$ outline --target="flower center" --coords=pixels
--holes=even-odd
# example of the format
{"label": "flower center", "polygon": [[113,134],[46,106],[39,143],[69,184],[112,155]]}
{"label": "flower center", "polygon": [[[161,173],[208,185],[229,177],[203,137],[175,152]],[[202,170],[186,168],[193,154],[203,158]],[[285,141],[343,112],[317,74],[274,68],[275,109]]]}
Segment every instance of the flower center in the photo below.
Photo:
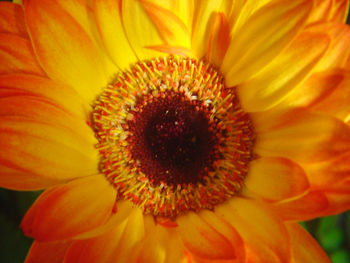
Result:
{"label": "flower center", "polygon": [[220,159],[218,154],[219,142],[218,136],[224,136],[225,131],[220,129],[215,121],[210,121],[210,112],[209,107],[204,107],[200,101],[192,101],[183,94],[171,91],[167,91],[154,98],[153,95],[144,98],[136,105],[137,111],[133,113],[134,119],[128,122],[129,130],[128,142],[133,146],[130,148],[133,160],[137,160],[141,171],[146,174],[152,183],[156,185],[164,182],[175,187],[179,184],[195,184],[199,182],[204,182],[204,177],[208,175],[208,171],[214,169],[214,161]]}
{"label": "flower center", "polygon": [[147,214],[158,216],[174,217],[189,210],[213,209],[215,205],[239,193],[246,174],[248,165],[253,157],[252,151],[255,137],[250,118],[241,108],[234,89],[225,87],[223,79],[209,64],[191,59],[171,56],[138,63],[129,71],[121,73],[103,92],[94,105],[92,120],[98,143],[97,147],[101,155],[100,170],[117,190],[119,199],[130,200]]}

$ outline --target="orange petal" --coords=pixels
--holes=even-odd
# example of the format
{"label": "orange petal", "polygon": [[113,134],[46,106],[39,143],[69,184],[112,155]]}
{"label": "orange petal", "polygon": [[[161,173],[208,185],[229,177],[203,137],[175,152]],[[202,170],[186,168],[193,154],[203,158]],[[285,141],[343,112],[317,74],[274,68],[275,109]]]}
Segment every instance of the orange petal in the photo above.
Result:
{"label": "orange petal", "polygon": [[142,0],[141,3],[146,12],[156,27],[159,33],[162,38],[168,45],[175,46],[179,46],[187,48],[190,48],[191,44],[190,43],[190,34],[189,30],[179,17],[170,10],[168,10],[160,6],[147,1]]}
{"label": "orange petal", "polygon": [[135,0],[130,0],[121,2],[122,21],[127,38],[130,44],[138,59],[142,60],[146,60],[154,58],[163,54],[153,50],[146,48],[149,46],[154,46],[161,45],[165,44],[156,26],[151,19],[145,10],[140,2]]}
{"label": "orange petal", "polygon": [[38,75],[45,75],[41,68],[37,62],[36,58],[29,40],[20,36],[9,34],[4,33],[0,33],[0,58],[1,62],[0,67],[0,74],[19,73],[28,73]]}
{"label": "orange petal", "polygon": [[296,223],[287,223],[286,226],[291,240],[292,256],[292,263],[308,262],[327,263],[331,263],[331,262],[327,255],[309,233]]}
{"label": "orange petal", "polygon": [[272,210],[270,206],[258,201],[235,197],[223,204],[216,207],[215,214],[223,220],[231,224],[237,231],[242,238],[250,254],[250,259],[254,254],[254,261],[247,261],[250,262],[267,262],[272,263],[289,262],[290,256],[289,238],[283,222],[279,218]]}
{"label": "orange petal", "polygon": [[71,86],[78,91],[79,94],[89,102],[91,102],[101,90],[101,88],[107,85],[110,80],[110,76],[109,67],[107,70],[107,62],[103,54],[91,39],[89,35],[79,23],[58,3],[54,1],[30,0],[26,0],[24,5],[27,24],[33,43],[38,58],[45,71],[52,79],[61,81]]}
{"label": "orange petal", "polygon": [[88,111],[90,111],[89,105],[85,102],[82,99],[73,89],[67,86],[47,78],[32,75],[22,74],[12,74],[8,75],[1,75],[0,78],[0,97],[7,96],[14,96],[23,95],[47,98],[56,104],[60,106],[74,114],[80,117],[84,120],[88,120]]}
{"label": "orange petal", "polygon": [[51,186],[71,179],[98,173],[98,152],[94,146],[96,140],[90,127],[86,125],[85,121],[71,114],[67,111],[49,100],[39,96],[17,93],[16,96],[1,97],[0,118],[0,143],[2,151],[0,153],[0,168],[2,172],[0,178],[0,184],[11,189],[30,190]]}
{"label": "orange petal", "polygon": [[33,237],[39,241],[47,241],[60,240],[70,238],[87,231],[89,231],[105,223],[111,215],[116,196],[116,191],[103,175],[94,175],[75,180],[60,186],[50,189],[42,194],[28,211],[23,220],[21,226],[26,235]]}
{"label": "orange petal", "polygon": [[290,114],[283,115],[285,122],[277,126],[266,132],[260,132],[256,141],[255,152],[262,156],[283,156],[299,162],[319,161],[327,159],[340,154],[349,150],[350,144],[350,128],[340,120],[331,117],[307,113],[303,113],[294,115]]}
{"label": "orange petal", "polygon": [[323,191],[327,198],[329,202],[329,206],[328,209],[320,216],[327,216],[336,214],[344,212],[350,209],[350,180],[348,177],[347,180],[340,182],[333,183],[330,187],[326,187]]}
{"label": "orange petal", "polygon": [[335,185],[335,183],[340,184],[344,181],[350,178],[350,152],[343,153],[345,154],[335,156],[332,158],[323,162],[319,162],[311,164],[306,164],[305,167],[310,182],[314,188],[327,188]]}
{"label": "orange petal", "polygon": [[345,22],[347,18],[349,11],[349,1],[347,0],[336,0],[332,2],[334,3],[333,4],[329,18],[330,21],[336,21]]}
{"label": "orange petal", "polygon": [[143,239],[145,235],[143,215],[140,209],[136,208],[134,210],[126,220],[107,233],[92,239],[82,240],[74,242],[74,243],[69,250],[65,259],[64,263],[94,263],[98,262],[111,263],[115,263],[117,258],[118,263],[130,263],[129,259],[133,256],[135,251],[134,249],[137,244]]}
{"label": "orange petal", "polygon": [[18,35],[24,37],[28,37],[25,25],[23,9],[20,5],[11,3],[12,2],[5,2],[1,1],[0,4],[0,33],[8,33]]}
{"label": "orange petal", "polygon": [[348,59],[350,55],[350,27],[342,23],[326,23],[324,24],[320,24],[309,28],[306,30],[313,32],[326,32],[330,37],[331,42],[328,50],[321,60],[317,65],[314,70],[319,72],[324,71],[330,68],[341,68],[345,66]]}
{"label": "orange petal", "polygon": [[336,116],[338,118],[342,120],[348,121],[350,110],[350,106],[349,102],[350,98],[350,70],[344,72],[344,78],[342,82],[336,87],[336,89],[321,101],[313,106],[313,110],[330,115]]}
{"label": "orange petal", "polygon": [[225,14],[221,12],[216,14],[212,25],[210,31],[207,55],[206,56],[207,60],[211,62],[214,66],[220,67],[223,59],[225,55],[230,42],[230,29],[229,22]]}
{"label": "orange petal", "polygon": [[198,213],[190,212],[177,218],[176,222],[178,223],[178,229],[185,246],[187,247],[190,252],[202,258],[214,259],[221,260],[225,259],[227,260],[236,258],[235,248],[228,239],[209,224],[207,223],[196,214]]}
{"label": "orange petal", "polygon": [[314,7],[310,15],[308,20],[308,24],[316,23],[322,21],[328,21],[328,19],[330,15],[332,10],[333,0],[314,0]]}
{"label": "orange petal", "polygon": [[232,1],[222,0],[216,1],[218,0],[210,0],[206,1],[196,1],[195,6],[195,10],[193,22],[192,37],[192,48],[197,58],[201,58],[207,53],[208,47],[208,40],[212,31],[211,28],[215,20],[216,14],[221,12],[226,15],[228,15],[232,7]]}
{"label": "orange petal", "polygon": [[124,32],[121,16],[121,5],[120,1],[110,0],[94,0],[94,13],[97,21],[97,25],[103,42],[106,48],[113,60],[116,65],[123,70],[129,68],[129,66],[137,61],[136,57]]}
{"label": "orange petal", "polygon": [[[225,237],[232,245],[234,249],[235,257],[234,259],[230,259],[229,262],[236,263],[246,262],[245,259],[245,252],[244,243],[241,237],[235,228],[233,228],[231,224],[223,220],[214,212],[206,210],[202,210],[199,214],[202,220],[208,224],[219,233]],[[207,258],[208,262],[214,262]],[[204,260],[204,257],[199,259]],[[207,261],[202,261],[205,262]]]}
{"label": "orange petal", "polygon": [[243,108],[249,112],[266,110],[272,107],[281,101],[288,93],[294,89],[304,81],[312,71],[317,64],[325,54],[330,42],[329,38],[326,34],[320,33],[312,33],[306,32],[299,35],[284,52],[252,79],[238,87],[238,92]]}
{"label": "orange petal", "polygon": [[272,61],[293,39],[302,29],[305,22],[312,8],[313,3],[309,0],[287,1],[281,0],[279,1],[274,1],[266,5],[249,18],[245,24],[233,35],[221,68],[228,86],[234,86],[248,79],[258,72]]}
{"label": "orange petal", "polygon": [[55,242],[42,242],[34,241],[26,258],[25,263],[37,263],[41,262],[58,263],[62,263],[64,259],[66,253],[72,242],[71,241]]}
{"label": "orange petal", "polygon": [[309,184],[304,170],[297,164],[288,159],[279,157],[268,157],[264,158],[260,158],[255,160],[250,163],[248,174],[245,180],[245,185],[250,193],[251,192],[265,199],[269,200],[278,201],[293,197],[301,194],[309,188]]}
{"label": "orange petal", "polygon": [[303,221],[312,219],[316,217],[322,216],[329,205],[329,201],[328,200],[322,191],[313,191],[301,197],[294,200],[292,200],[275,204],[276,210],[284,220]]}

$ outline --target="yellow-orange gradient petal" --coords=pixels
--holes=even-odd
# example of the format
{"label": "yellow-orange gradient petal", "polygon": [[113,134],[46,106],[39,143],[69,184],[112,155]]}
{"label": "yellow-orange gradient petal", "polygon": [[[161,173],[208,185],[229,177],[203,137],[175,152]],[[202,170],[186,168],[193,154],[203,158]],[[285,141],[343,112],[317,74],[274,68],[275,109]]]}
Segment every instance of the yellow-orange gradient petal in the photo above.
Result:
{"label": "yellow-orange gradient petal", "polygon": [[38,75],[46,75],[43,71],[37,61],[30,42],[29,39],[17,35],[2,33],[0,33],[0,62],[1,60],[0,69],[0,74],[19,73],[28,73]]}
{"label": "yellow-orange gradient petal", "polygon": [[297,164],[288,159],[279,157],[267,157],[255,160],[250,163],[249,172],[245,181],[245,186],[247,187],[248,193],[251,192],[267,200],[275,201],[279,201],[299,195],[305,192],[309,187],[309,182],[303,169]]}
{"label": "yellow-orange gradient petal", "polygon": [[221,205],[219,205],[214,209],[217,216],[234,227],[242,238],[249,254],[250,262],[267,262],[272,263],[289,262],[290,256],[289,237],[283,222],[279,218],[271,209],[268,205],[258,201],[236,197]]}
{"label": "yellow-orange gradient petal", "polygon": [[187,263],[186,256],[186,250],[180,238],[177,227],[165,227],[161,225],[157,225],[153,217],[151,216],[145,216],[145,239],[136,246],[132,258],[129,262],[134,263],[140,262],[149,263]]}
{"label": "yellow-orange gradient petal", "polygon": [[78,91],[81,96],[91,102],[106,84],[111,81],[110,68],[106,68],[108,64],[102,52],[91,39],[88,33],[84,31],[83,27],[75,20],[55,1],[49,1],[45,2],[36,0],[27,0],[24,4],[26,21],[38,59],[49,77],[55,80],[61,81],[71,86]]}
{"label": "yellow-orange gradient petal", "polygon": [[143,215],[140,209],[135,208],[128,218],[117,226],[112,230],[105,234],[92,239],[77,241],[72,245],[68,252],[64,263],[94,263],[98,262],[109,263],[115,263],[117,258],[118,263],[129,263],[131,258],[134,256],[134,247],[142,241],[145,235],[145,232]]}
{"label": "yellow-orange gradient petal", "polygon": [[243,26],[233,35],[228,49],[222,65],[221,69],[226,78],[225,81],[228,86],[233,86],[239,84],[248,79],[257,73],[280,53],[302,29],[311,10],[312,6],[312,1],[307,0],[287,1],[281,0],[279,1],[274,1],[266,5],[249,18]]}
{"label": "yellow-orange gradient petal", "polygon": [[214,0],[202,1],[198,0],[200,1],[195,1],[195,10],[193,18],[192,39],[192,48],[194,53],[198,59],[204,57],[208,49],[208,40],[210,36],[212,30],[211,29],[212,25],[216,18],[217,13],[222,13],[227,16],[228,16],[232,7],[232,2],[225,0]]}
{"label": "yellow-orange gradient petal", "polygon": [[42,242],[34,241],[26,258],[25,263],[37,263],[41,262],[54,263],[62,263],[64,259],[66,253],[72,242],[73,241],[53,242]]}
{"label": "yellow-orange gradient petal", "polygon": [[305,230],[299,225],[295,223],[287,223],[286,226],[291,240],[292,258],[292,263],[316,262],[319,263],[331,263],[330,259],[328,258],[326,254],[318,244],[306,230]]}
{"label": "yellow-orange gradient petal", "polygon": [[203,258],[220,260],[224,260],[235,259],[237,255],[235,244],[230,240],[218,231],[212,226],[206,222],[194,212],[190,212],[180,217],[176,220],[180,233],[180,234],[185,246],[187,247],[189,251],[198,257]]}
{"label": "yellow-orange gradient petal", "polygon": [[[333,70],[329,70],[322,72],[317,72],[312,74],[303,84],[293,88],[291,92],[287,94],[276,108],[280,108],[303,107],[311,107],[320,103],[324,100],[329,98],[330,95],[342,84],[346,74],[344,70],[338,69]],[[338,103],[335,103],[338,109]],[[346,93],[344,93],[344,97],[346,97]]]}
{"label": "yellow-orange gradient petal", "polygon": [[226,15],[222,12],[215,14],[214,20],[210,27],[210,33],[208,39],[208,50],[206,55],[206,59],[214,65],[219,68],[220,68],[223,59],[225,55],[229,45],[230,41],[230,29],[229,22]]}
{"label": "yellow-orange gradient petal", "polygon": [[17,96],[5,96],[0,99],[1,103],[0,142],[1,147],[0,158],[1,175],[0,180],[2,186],[14,189],[29,190],[37,189],[54,185],[71,179],[98,173],[98,153],[94,147],[95,139],[91,130],[84,121],[71,115],[59,106],[44,98],[27,94],[17,94]]}
{"label": "yellow-orange gradient petal", "polygon": [[[299,162],[319,161],[324,160],[343,153],[349,150],[350,146],[350,127],[341,121],[332,117],[308,113],[296,114],[290,112],[282,116],[282,123],[274,127],[269,131],[259,133],[256,142],[255,152],[262,156],[283,156]],[[270,119],[270,122],[274,121]]]}
{"label": "yellow-orange gradient petal", "polygon": [[146,12],[154,24],[157,28],[160,35],[166,44],[173,46],[181,46],[189,49],[191,45],[190,40],[190,34],[189,30],[179,17],[169,10],[165,9],[158,5],[143,0],[141,3]]}
{"label": "yellow-orange gradient petal", "polygon": [[26,74],[9,74],[7,75],[0,75],[0,97],[7,97],[21,95],[31,96],[45,98],[60,107],[81,118],[81,121],[89,120],[88,113],[90,105],[87,104],[78,94],[75,90],[63,84],[44,77]]}
{"label": "yellow-orange gradient petal", "polygon": [[105,223],[112,214],[112,210],[116,196],[116,191],[104,177],[103,175],[94,175],[81,178],[59,186],[46,190],[34,203],[25,216],[21,224],[22,229],[25,234],[34,238],[39,241],[61,240],[73,237],[84,232],[91,230]]}
{"label": "yellow-orange gradient petal", "polygon": [[315,66],[321,59],[325,53],[329,45],[330,41],[328,35],[321,33],[312,33],[306,32],[300,34],[285,51],[280,54],[276,59],[261,71],[257,76],[238,87],[238,93],[240,97],[243,108],[249,112],[266,110],[272,107],[282,100],[288,93],[299,85],[301,85],[311,72]]}
{"label": "yellow-orange gradient petal", "polygon": [[23,37],[27,37],[27,33],[24,20],[24,16],[22,7],[20,5],[14,4],[10,2],[2,2],[4,1],[0,2],[0,33],[8,33],[18,35]]}

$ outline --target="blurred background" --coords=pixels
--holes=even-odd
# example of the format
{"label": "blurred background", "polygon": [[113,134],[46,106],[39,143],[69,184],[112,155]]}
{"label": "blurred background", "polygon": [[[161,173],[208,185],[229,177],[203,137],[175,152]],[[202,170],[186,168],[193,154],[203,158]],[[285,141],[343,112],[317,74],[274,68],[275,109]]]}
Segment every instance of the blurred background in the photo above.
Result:
{"label": "blurred background", "polygon": [[[0,263],[23,263],[32,242],[30,238],[24,236],[19,227],[21,220],[28,209],[41,192],[17,192],[4,189],[0,189]],[[330,257],[333,263],[350,263],[350,211],[339,215],[321,218],[300,223],[304,228],[308,230],[311,234],[321,245]],[[350,24],[350,15],[347,22]],[[0,0],[1,1],[12,1],[10,0]]]}

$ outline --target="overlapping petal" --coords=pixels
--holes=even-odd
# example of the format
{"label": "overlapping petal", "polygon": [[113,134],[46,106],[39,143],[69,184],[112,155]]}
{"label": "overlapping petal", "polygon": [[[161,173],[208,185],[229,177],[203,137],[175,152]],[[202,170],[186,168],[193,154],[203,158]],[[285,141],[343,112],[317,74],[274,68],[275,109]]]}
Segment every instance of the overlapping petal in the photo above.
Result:
{"label": "overlapping petal", "polygon": [[77,235],[93,229],[105,223],[112,214],[112,210],[116,196],[116,191],[105,179],[102,175],[94,175],[74,180],[68,183],[46,190],[36,201],[27,213],[22,222],[21,226],[25,234],[33,237],[39,241],[47,241],[62,240],[73,237]]}

